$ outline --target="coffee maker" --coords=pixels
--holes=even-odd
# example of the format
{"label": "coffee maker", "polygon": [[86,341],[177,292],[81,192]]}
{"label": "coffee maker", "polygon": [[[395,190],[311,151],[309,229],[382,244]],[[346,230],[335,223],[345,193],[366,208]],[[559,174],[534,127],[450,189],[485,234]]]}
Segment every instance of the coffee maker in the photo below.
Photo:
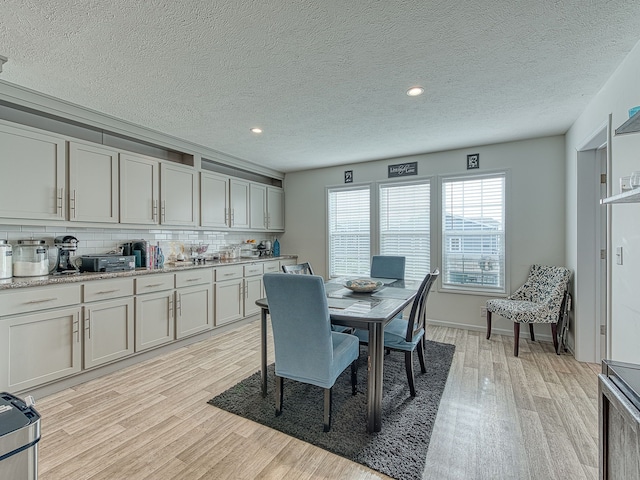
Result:
{"label": "coffee maker", "polygon": [[58,250],[58,254],[55,267],[53,271],[53,275],[60,274],[70,274],[77,273],[78,269],[71,261],[70,254],[77,250],[78,239],[69,235],[63,236],[55,237],[54,241],[54,245]]}

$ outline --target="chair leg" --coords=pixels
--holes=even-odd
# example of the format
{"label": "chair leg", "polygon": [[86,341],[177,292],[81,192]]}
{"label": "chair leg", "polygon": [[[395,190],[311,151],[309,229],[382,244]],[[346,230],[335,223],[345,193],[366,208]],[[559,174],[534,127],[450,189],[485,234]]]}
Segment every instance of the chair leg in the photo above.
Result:
{"label": "chair leg", "polygon": [[486,313],[487,327],[487,332],[486,339],[489,339],[491,334],[491,324],[492,312],[487,309]]}
{"label": "chair leg", "polygon": [[275,415],[280,416],[282,412],[283,396],[283,378],[279,376],[276,376],[275,401]]}
{"label": "chair leg", "polygon": [[552,335],[554,347],[555,350],[558,355],[560,354],[559,349],[559,345],[557,335],[557,323],[552,323],[551,325]]}
{"label": "chair leg", "polygon": [[329,432],[331,427],[331,419],[332,397],[332,388],[324,388],[324,411],[323,432]]}
{"label": "chair leg", "polygon": [[358,359],[356,359],[351,365],[351,375],[352,391],[352,395],[356,395],[357,393],[357,381],[358,363]]}
{"label": "chair leg", "polygon": [[415,398],[416,392],[414,382],[414,375],[412,357],[412,351],[407,351],[409,352],[405,352],[405,363],[407,378],[410,390],[410,395]]}
{"label": "chair leg", "polygon": [[520,323],[516,322],[514,322],[514,356],[518,357],[519,345],[520,324]]}
{"label": "chair leg", "polygon": [[421,373],[426,373],[426,368],[424,352],[425,348],[425,341],[424,334],[417,346],[417,348],[418,356],[421,368]]}
{"label": "chair leg", "polygon": [[534,327],[533,323],[529,323],[529,324],[530,335],[531,341],[535,341],[534,331]]}

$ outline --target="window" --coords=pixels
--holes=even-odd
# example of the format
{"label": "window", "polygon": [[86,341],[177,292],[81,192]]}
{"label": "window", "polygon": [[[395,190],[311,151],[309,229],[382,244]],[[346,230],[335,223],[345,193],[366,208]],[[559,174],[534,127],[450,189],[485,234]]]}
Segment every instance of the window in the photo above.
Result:
{"label": "window", "polygon": [[505,173],[487,176],[470,176],[444,179],[442,182],[443,268],[442,282],[443,288],[456,288],[485,291],[505,292]]}
{"label": "window", "polygon": [[345,189],[330,189],[328,193],[328,215],[329,255],[329,277],[354,274],[367,274],[370,269],[370,237],[370,188],[366,187]]}
{"label": "window", "polygon": [[401,255],[406,257],[405,279],[423,279],[430,270],[430,180],[419,183],[385,184],[379,186],[379,250],[381,255]]}

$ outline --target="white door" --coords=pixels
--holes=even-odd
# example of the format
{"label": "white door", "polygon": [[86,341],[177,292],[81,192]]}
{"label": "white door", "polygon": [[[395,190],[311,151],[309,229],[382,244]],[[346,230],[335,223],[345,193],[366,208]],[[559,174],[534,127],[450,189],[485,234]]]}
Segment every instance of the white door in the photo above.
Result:
{"label": "white door", "polygon": [[252,183],[250,185],[250,229],[266,230],[267,226],[266,197],[266,186],[258,184]]}
{"label": "white door", "polygon": [[230,227],[229,193],[229,177],[210,173],[201,172],[200,177],[200,199],[201,225],[206,227],[223,228]]}
{"label": "white door", "polygon": [[282,188],[267,186],[267,227],[269,230],[284,231],[285,224],[284,223],[284,192]]}
{"label": "white door", "polygon": [[249,183],[248,181],[235,178],[230,178],[230,195],[231,217],[231,228],[245,229],[249,228],[250,211],[249,194]]}
{"label": "white door", "polygon": [[161,168],[161,180],[160,193],[161,197],[160,216],[160,224],[173,225],[195,226],[197,222],[197,211],[196,207],[197,193],[197,182],[196,178],[197,172],[192,168],[179,165],[173,165],[166,163],[162,163]]}

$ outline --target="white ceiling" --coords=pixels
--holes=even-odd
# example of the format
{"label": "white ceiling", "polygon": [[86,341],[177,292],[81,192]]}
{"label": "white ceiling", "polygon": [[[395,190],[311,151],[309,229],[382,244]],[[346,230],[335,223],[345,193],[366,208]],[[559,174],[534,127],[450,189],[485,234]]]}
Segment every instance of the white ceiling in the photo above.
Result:
{"label": "white ceiling", "polygon": [[[0,75],[1,79],[282,172],[564,133],[639,40],[640,1],[451,0],[423,1],[365,0],[146,0],[2,0],[0,15],[0,54],[9,58]],[[404,92],[415,84],[427,89],[422,97],[410,98]],[[265,129],[260,137],[248,131],[255,125]]]}

